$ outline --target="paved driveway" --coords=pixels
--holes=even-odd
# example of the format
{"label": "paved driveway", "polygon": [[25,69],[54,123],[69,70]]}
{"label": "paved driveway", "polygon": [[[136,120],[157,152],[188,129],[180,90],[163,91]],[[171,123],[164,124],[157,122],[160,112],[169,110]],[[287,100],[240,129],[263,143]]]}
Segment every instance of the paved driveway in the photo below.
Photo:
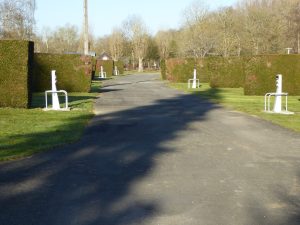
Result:
{"label": "paved driveway", "polygon": [[0,164],[0,225],[225,225],[300,224],[300,135],[253,117],[227,110],[194,96],[171,89],[155,75],[133,75],[106,81],[95,107],[96,114],[79,142],[22,160]]}

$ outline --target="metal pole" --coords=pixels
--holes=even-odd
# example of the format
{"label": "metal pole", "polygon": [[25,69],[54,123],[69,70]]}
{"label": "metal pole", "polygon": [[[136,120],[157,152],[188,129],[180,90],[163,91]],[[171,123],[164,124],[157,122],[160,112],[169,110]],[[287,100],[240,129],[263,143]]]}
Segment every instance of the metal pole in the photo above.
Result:
{"label": "metal pole", "polygon": [[84,55],[88,55],[89,51],[89,43],[88,26],[88,1],[86,0],[84,0]]}

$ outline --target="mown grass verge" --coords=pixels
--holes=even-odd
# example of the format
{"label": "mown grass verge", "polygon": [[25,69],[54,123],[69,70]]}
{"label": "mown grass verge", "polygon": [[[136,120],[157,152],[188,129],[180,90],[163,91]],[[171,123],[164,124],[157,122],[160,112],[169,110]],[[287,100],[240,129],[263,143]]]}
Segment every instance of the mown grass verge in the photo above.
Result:
{"label": "mown grass verge", "polygon": [[33,103],[31,109],[0,108],[0,161],[9,160],[29,156],[35,153],[44,151],[52,148],[58,146],[76,141],[80,138],[87,123],[93,116],[93,106],[94,100],[98,94],[98,90],[100,87],[101,82],[94,82],[92,86],[92,93],[69,93],[69,105],[72,110],[68,112],[47,111],[47,113],[41,109],[45,107],[44,93],[35,93],[33,96]]}
{"label": "mown grass verge", "polygon": [[231,109],[247,113],[251,115],[254,115],[266,120],[270,121],[281,126],[291,129],[295,131],[300,132],[300,96],[288,96],[288,110],[296,113],[293,115],[286,115],[272,114],[264,113],[264,96],[245,96],[244,93],[243,88],[210,88],[208,84],[202,84],[200,89],[196,90],[188,89],[186,83],[170,83],[171,87],[175,88],[196,94],[202,97],[209,99],[214,102],[225,106]]}

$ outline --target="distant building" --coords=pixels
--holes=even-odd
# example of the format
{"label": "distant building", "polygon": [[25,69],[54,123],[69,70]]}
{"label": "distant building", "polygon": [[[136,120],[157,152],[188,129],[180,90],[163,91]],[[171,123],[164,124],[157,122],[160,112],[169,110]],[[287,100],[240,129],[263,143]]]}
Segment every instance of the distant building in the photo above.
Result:
{"label": "distant building", "polygon": [[90,51],[89,54],[90,56],[95,57],[96,57],[96,52],[94,52]]}
{"label": "distant building", "polygon": [[110,55],[105,52],[103,52],[103,53],[99,55],[98,59],[103,60],[105,61],[110,60],[112,59]]}

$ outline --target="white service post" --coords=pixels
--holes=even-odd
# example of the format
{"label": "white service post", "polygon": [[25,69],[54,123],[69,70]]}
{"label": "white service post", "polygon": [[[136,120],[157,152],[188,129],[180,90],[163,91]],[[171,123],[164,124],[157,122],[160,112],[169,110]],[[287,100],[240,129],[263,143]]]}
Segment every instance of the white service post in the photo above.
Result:
{"label": "white service post", "polygon": [[104,78],[104,74],[103,67],[102,65],[100,68],[100,77],[103,78]]}
{"label": "white service post", "polygon": [[194,74],[192,88],[195,89],[197,88],[197,72],[195,67],[194,72]]}
{"label": "white service post", "polygon": [[273,111],[276,113],[278,113],[282,112],[282,76],[283,75],[280,74],[276,75],[276,91],[274,107]]}
{"label": "white service post", "polygon": [[119,72],[117,66],[115,66],[114,73],[117,77],[119,74]]}
{"label": "white service post", "polygon": [[59,100],[58,95],[59,94],[55,93],[57,91],[56,82],[57,82],[56,77],[56,73],[55,75],[56,71],[54,70],[51,71],[52,85],[52,92],[53,90],[52,97],[52,106],[53,110],[59,110],[60,108]]}

